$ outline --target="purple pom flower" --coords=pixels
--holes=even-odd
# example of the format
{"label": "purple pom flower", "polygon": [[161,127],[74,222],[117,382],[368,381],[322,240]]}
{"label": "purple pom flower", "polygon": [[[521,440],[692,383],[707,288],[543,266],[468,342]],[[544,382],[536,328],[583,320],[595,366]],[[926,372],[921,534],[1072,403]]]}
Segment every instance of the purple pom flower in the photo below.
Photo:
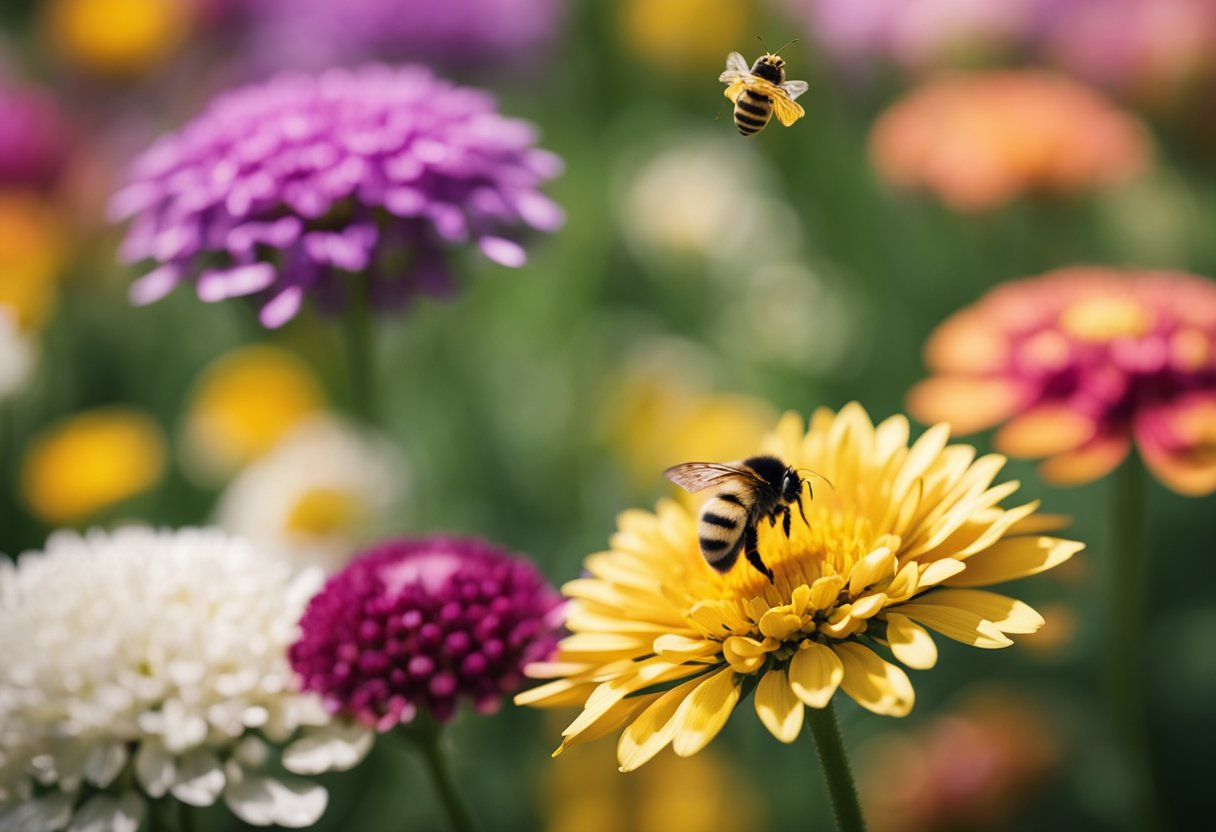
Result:
{"label": "purple pom flower", "polygon": [[412,719],[421,708],[443,722],[452,718],[462,697],[468,697],[482,713],[495,710],[503,697],[518,691],[523,681],[523,667],[530,662],[547,659],[556,646],[562,611],[560,597],[531,563],[478,539],[435,537],[425,539],[388,541],[361,555],[332,577],[312,600],[301,621],[301,639],[290,649],[290,660],[305,690],[320,692],[331,712],[344,712],[382,732]]}
{"label": "purple pom flower", "polygon": [[46,187],[51,185],[65,166],[71,145],[67,123],[60,109],[50,96],[34,88],[19,86],[0,80],[0,186]]}
{"label": "purple pom flower", "polygon": [[491,95],[437,78],[425,67],[368,65],[357,70],[330,70],[318,76],[287,75],[225,93],[181,132],[163,137],[134,163],[130,184],[111,200],[115,219],[133,218],[122,252],[127,262],[152,261],[158,265],[130,288],[135,304],[153,303],[183,281],[194,280],[199,297],[209,302],[249,294],[261,299],[261,322],[272,329],[293,318],[307,295],[331,309],[342,309],[355,273],[364,281],[377,306],[399,306],[418,293],[445,294],[452,290],[444,252],[473,241],[489,259],[516,268],[526,261],[520,240],[526,228],[553,232],[564,222],[563,211],[537,188],[561,171],[560,158],[534,147],[536,131],[530,124],[501,116]]}

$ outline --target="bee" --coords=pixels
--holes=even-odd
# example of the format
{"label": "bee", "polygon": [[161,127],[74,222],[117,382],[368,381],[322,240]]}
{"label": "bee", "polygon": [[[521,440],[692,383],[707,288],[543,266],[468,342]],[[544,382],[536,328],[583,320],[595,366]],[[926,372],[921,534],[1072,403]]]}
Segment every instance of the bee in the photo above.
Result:
{"label": "bee", "polygon": [[802,501],[802,488],[811,486],[797,471],[775,456],[761,455],[730,463],[691,462],[668,468],[663,475],[692,494],[717,485],[718,491],[704,504],[699,517],[698,534],[701,553],[710,566],[723,574],[733,566],[742,550],[750,564],[773,582],[774,574],[763,561],[758,550],[758,524],[766,518],[774,527],[780,515],[783,519],[783,529],[788,539],[791,529],[791,505],[797,505],[803,521],[807,522]]}
{"label": "bee", "polygon": [[789,127],[805,114],[804,109],[794,101],[809,88],[805,81],[785,81],[784,60],[780,55],[766,50],[749,69],[746,61],[739,52],[731,52],[726,59],[726,70],[719,77],[719,81],[728,85],[724,93],[734,106],[734,122],[741,135],[748,136],[758,133],[767,125],[774,112],[783,126]]}

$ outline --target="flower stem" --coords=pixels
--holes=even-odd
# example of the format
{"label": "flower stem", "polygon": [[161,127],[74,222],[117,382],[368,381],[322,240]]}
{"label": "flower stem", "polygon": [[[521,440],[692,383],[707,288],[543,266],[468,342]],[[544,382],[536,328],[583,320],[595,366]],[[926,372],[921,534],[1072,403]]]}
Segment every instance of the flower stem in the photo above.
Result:
{"label": "flower stem", "polygon": [[448,817],[451,828],[456,832],[472,832],[475,828],[468,810],[457,793],[449,768],[441,747],[442,726],[428,714],[419,714],[413,723],[401,727],[401,732],[422,754],[434,784],[436,792]]}
{"label": "flower stem", "polygon": [[191,807],[182,801],[175,801],[177,809],[177,819],[176,828],[177,832],[193,832],[194,828],[193,815]]}
{"label": "flower stem", "polygon": [[861,808],[833,703],[829,701],[828,705],[822,709],[808,708],[808,718],[830,795],[837,828],[841,832],[864,832],[865,825]]}
{"label": "flower stem", "polygon": [[1152,769],[1149,756],[1143,697],[1144,672],[1143,667],[1143,588],[1145,580],[1145,534],[1144,511],[1145,474],[1141,460],[1130,454],[1114,475],[1113,514],[1113,544],[1114,570],[1109,579],[1108,594],[1107,688],[1114,734],[1138,783],[1135,805],[1136,830],[1159,829]]}
{"label": "flower stem", "polygon": [[344,329],[348,384],[351,411],[367,425],[376,425],[376,414],[374,390],[375,376],[374,323],[365,279],[351,275],[349,279],[349,304],[344,317]]}

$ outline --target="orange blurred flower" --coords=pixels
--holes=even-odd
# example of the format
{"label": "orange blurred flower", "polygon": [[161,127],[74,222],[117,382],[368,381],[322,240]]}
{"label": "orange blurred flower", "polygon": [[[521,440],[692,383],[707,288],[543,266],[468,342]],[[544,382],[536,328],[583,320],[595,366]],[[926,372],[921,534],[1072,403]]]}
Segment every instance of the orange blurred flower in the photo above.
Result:
{"label": "orange blurred flower", "polygon": [[896,187],[928,189],[959,211],[982,212],[1029,193],[1072,194],[1128,180],[1146,168],[1151,152],[1146,130],[1132,115],[1120,110],[1096,92],[1066,78],[1040,71],[1025,70],[943,76],[911,92],[879,118],[870,137],[870,153],[881,175]]}
{"label": "orange blurred flower", "polygon": [[51,202],[31,192],[19,190],[2,190],[0,194],[0,304],[11,308],[21,329],[27,331],[40,328],[46,321],[54,305],[59,274],[64,264],[66,237],[60,212]]}
{"label": "orange blurred flower", "polygon": [[193,12],[192,3],[185,0],[52,0],[45,7],[45,30],[55,50],[74,65],[91,72],[119,77],[139,75],[154,69],[170,58],[186,40]]}
{"label": "orange blurred flower", "polygon": [[947,829],[991,829],[1011,819],[1057,764],[1062,753],[1044,716],[1019,697],[994,690],[971,696],[954,713],[942,716],[913,732],[892,733],[874,739],[861,755],[859,789],[872,832],[924,832]]}
{"label": "orange blurred flower", "polygon": [[925,346],[926,362],[936,376],[921,382],[909,393],[908,409],[923,422],[950,421],[955,432],[967,434],[1003,423],[994,440],[1001,452],[1021,458],[1046,458],[1039,471],[1045,479],[1058,484],[1079,484],[1102,477],[1120,465],[1134,440],[1150,470],[1169,488],[1193,497],[1216,491],[1216,283],[1181,272],[1119,270],[1096,267],[1073,267],[1002,285],[940,324]]}

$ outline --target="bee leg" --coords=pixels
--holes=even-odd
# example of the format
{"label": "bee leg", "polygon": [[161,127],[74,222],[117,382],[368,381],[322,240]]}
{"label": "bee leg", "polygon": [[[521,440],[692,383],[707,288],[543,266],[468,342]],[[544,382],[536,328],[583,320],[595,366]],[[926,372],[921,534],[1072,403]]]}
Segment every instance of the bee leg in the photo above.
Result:
{"label": "bee leg", "polygon": [[745,549],[746,557],[749,563],[760,572],[766,576],[772,584],[775,580],[774,572],[765,565],[758,550],[758,534],[754,525],[748,525],[745,531]]}
{"label": "bee leg", "polygon": [[770,526],[775,526],[777,522],[777,513],[772,513],[769,517]]}
{"label": "bee leg", "polygon": [[786,506],[783,513],[783,529],[787,540],[790,536],[791,530],[791,513],[790,508]]}
{"label": "bee leg", "polygon": [[[806,517],[802,500],[801,495],[798,496],[797,503],[798,507],[802,518],[805,524],[809,527],[809,522]],[[787,509],[787,524],[788,522],[788,507]]]}

